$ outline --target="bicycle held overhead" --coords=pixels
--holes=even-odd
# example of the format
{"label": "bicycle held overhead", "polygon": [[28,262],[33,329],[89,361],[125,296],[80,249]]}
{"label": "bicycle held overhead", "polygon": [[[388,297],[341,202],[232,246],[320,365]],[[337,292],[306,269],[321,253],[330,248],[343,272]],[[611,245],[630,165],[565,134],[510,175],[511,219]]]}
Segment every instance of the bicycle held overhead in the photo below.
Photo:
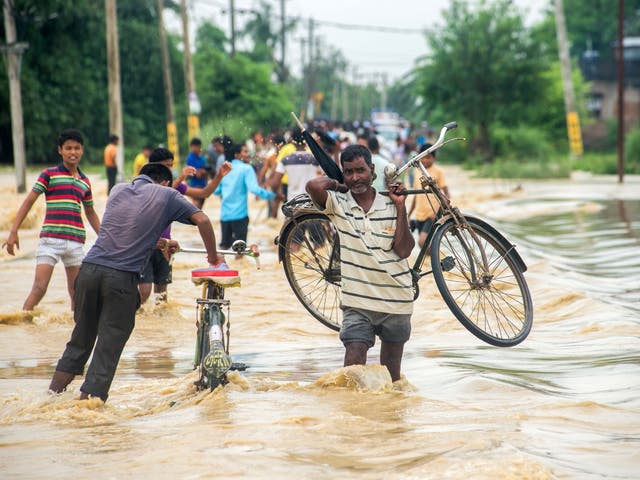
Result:
{"label": "bicycle held overhead", "polygon": [[[399,169],[392,165],[386,167],[387,182],[391,182],[411,168],[419,170],[422,189],[405,191],[407,195],[433,195],[439,203],[432,227],[412,266],[414,298],[419,296],[419,280],[429,274],[433,274],[438,290],[453,314],[470,332],[483,341],[496,346],[513,346],[523,341],[529,334],[533,320],[533,306],[529,289],[523,274],[527,268],[516,247],[491,225],[482,219],[462,213],[444,194],[419,160],[449,143],[463,138],[445,139],[447,132],[457,127],[456,121],[444,125],[436,142],[429,148],[409,161]],[[276,240],[280,260],[295,295],[314,317],[329,328],[339,330],[341,325],[340,312],[341,277],[340,266],[340,244],[337,232],[327,217],[314,206],[307,195],[294,198],[281,208],[287,218]]]}

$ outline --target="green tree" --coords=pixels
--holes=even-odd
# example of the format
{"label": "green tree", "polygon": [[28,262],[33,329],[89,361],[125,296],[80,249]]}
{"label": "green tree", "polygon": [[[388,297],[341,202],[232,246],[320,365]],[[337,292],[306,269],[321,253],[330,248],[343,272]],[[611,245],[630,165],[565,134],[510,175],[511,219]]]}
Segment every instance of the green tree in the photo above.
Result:
{"label": "green tree", "polygon": [[[618,15],[617,2],[610,0],[591,0],[587,2],[583,0],[563,0],[566,22],[572,57],[579,57],[585,50],[593,50],[598,51],[601,57],[610,57],[613,52],[612,47],[617,38],[617,21]],[[640,0],[624,0],[624,24],[625,36],[636,36],[640,34]],[[553,9],[548,14],[553,20]]]}
{"label": "green tree", "polygon": [[528,106],[533,102],[540,101],[545,79],[541,73],[547,70],[545,58],[525,27],[520,12],[507,0],[498,0],[490,4],[481,2],[476,10],[472,10],[467,1],[454,0],[449,10],[444,13],[445,26],[426,35],[432,53],[427,62],[419,71],[420,92],[425,100],[423,107],[426,112],[438,107],[450,116],[469,123],[474,130],[472,150],[486,160],[492,160],[490,136],[490,127],[495,122],[514,125],[527,122]]}
{"label": "green tree", "polygon": [[[279,82],[281,83],[285,81],[288,75],[288,71],[285,65],[282,65],[276,60],[275,53],[277,46],[282,34],[280,22],[276,24],[274,21],[273,9],[271,4],[261,0],[259,5],[259,9],[252,11],[254,17],[246,23],[241,35],[251,38],[253,45],[253,50],[246,54],[253,60],[259,62],[268,62],[272,63]],[[285,22],[284,34],[293,30],[297,24],[297,20],[288,18]]]}
{"label": "green tree", "polygon": [[289,113],[293,109],[288,88],[272,82],[271,78],[273,73],[272,65],[267,63],[255,63],[246,54],[240,53],[231,58],[214,46],[205,44],[200,38],[200,32],[208,34],[213,31],[211,26],[205,24],[199,29],[197,43],[200,47],[193,58],[196,75],[196,84],[202,86],[199,94],[202,107],[201,119],[205,123],[223,119],[242,119],[250,129],[269,129],[288,123]]}
{"label": "green tree", "polygon": [[[57,161],[55,142],[61,129],[75,127],[85,134],[85,156],[87,161],[101,162],[100,152],[108,137],[108,102],[104,2],[100,0],[14,0],[12,4],[15,18],[18,40],[30,44],[23,57],[21,78],[26,150],[28,163]],[[139,149],[146,142],[165,141],[164,105],[157,14],[154,0],[141,0],[136,2],[119,2],[118,14],[124,135],[126,144]],[[11,125],[8,104],[8,89],[6,75],[2,73],[0,80],[0,157],[5,162],[11,162]],[[181,54],[177,47],[179,40],[174,36],[170,36],[171,69],[176,93],[184,91]],[[184,131],[186,123],[185,106],[178,110]]]}

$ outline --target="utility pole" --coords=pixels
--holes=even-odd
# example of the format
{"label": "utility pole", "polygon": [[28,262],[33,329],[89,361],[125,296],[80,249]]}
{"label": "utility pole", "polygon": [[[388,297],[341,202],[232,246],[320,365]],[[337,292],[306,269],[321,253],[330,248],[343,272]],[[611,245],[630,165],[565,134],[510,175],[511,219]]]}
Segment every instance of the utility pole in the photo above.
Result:
{"label": "utility pole", "polygon": [[387,111],[387,74],[383,72],[382,74],[381,72],[381,110],[383,111]]}
{"label": "utility pole", "polygon": [[617,49],[617,78],[618,100],[618,125],[617,146],[618,160],[617,164],[618,176],[618,182],[623,184],[624,172],[624,140],[625,134],[624,81],[625,72],[624,67],[624,45],[623,41],[624,35],[624,0],[618,0],[618,26]]}
{"label": "utility pole", "polygon": [[187,105],[188,119],[188,138],[190,139],[199,136],[199,123],[200,103],[196,92],[194,71],[191,54],[189,28],[188,15],[186,5],[186,0],[180,0],[182,25],[183,29],[184,61],[184,66],[185,88]]}
{"label": "utility pole", "polygon": [[5,55],[9,87],[9,94],[11,117],[13,153],[16,179],[16,188],[18,193],[24,193],[26,189],[26,161],[21,94],[20,72],[21,62],[21,55],[29,45],[25,43],[17,43],[17,36],[11,0],[3,0],[3,7],[6,44],[1,49]]}
{"label": "utility pole", "polygon": [[105,0],[106,33],[108,74],[109,134],[113,133],[119,137],[119,141],[116,160],[117,170],[117,181],[121,182],[123,178],[124,162],[124,148],[123,127],[122,104],[120,76],[119,45],[118,34],[117,17],[116,0]]}
{"label": "utility pole", "polygon": [[286,53],[286,27],[285,0],[280,0],[281,29],[280,36],[281,52],[280,69],[280,73],[279,77],[281,83],[285,83],[288,77],[286,67],[285,61]]}
{"label": "utility pole", "polygon": [[235,41],[236,37],[235,26],[235,9],[234,0],[229,0],[230,4],[230,30],[231,56],[235,56]]}
{"label": "utility pole", "polygon": [[362,103],[361,90],[359,84],[359,77],[360,77],[357,66],[353,65],[351,73],[352,73],[352,84],[354,101],[353,106],[353,120],[360,121],[361,119],[361,113]]}
{"label": "utility pole", "polygon": [[308,76],[308,71],[305,67],[306,57],[306,52],[305,47],[306,43],[306,39],[302,38],[299,38],[300,45],[301,49],[301,58],[300,62],[301,68],[301,77],[302,81],[300,82],[301,90],[300,95],[301,93],[302,105],[300,111],[299,117],[301,120],[305,120],[306,107],[307,91],[308,83],[305,77],[305,72]]}
{"label": "utility pole", "polygon": [[[338,90],[339,84],[337,76],[334,75],[334,79],[333,84],[331,98],[331,104],[330,117],[331,121],[335,121],[337,118],[338,96]],[[335,73],[335,67],[334,70]],[[335,61],[334,64],[335,66]]]}
{"label": "utility pole", "polygon": [[156,0],[158,15],[160,42],[162,59],[165,103],[167,136],[168,143],[167,144],[168,149],[174,154],[175,161],[174,168],[178,167],[179,159],[179,154],[177,132],[175,120],[174,105],[172,82],[169,65],[169,57],[167,45],[166,34],[163,21],[163,0]]}
{"label": "utility pole", "polygon": [[349,99],[348,92],[348,87],[346,77],[346,69],[343,71],[341,87],[342,93],[342,121],[344,122],[348,121],[349,114],[349,110],[348,99]]}
{"label": "utility pole", "polygon": [[308,84],[306,100],[307,104],[307,116],[310,120],[313,118],[312,105],[312,98],[315,86],[315,69],[313,68],[314,54],[314,22],[313,18],[309,18],[308,23],[308,57],[307,80],[307,84]]}
{"label": "utility pole", "polygon": [[572,78],[571,73],[571,62],[569,52],[563,4],[562,0],[555,0],[555,20],[563,87],[568,134],[571,154],[574,158],[582,155],[583,149],[579,118],[577,111]]}

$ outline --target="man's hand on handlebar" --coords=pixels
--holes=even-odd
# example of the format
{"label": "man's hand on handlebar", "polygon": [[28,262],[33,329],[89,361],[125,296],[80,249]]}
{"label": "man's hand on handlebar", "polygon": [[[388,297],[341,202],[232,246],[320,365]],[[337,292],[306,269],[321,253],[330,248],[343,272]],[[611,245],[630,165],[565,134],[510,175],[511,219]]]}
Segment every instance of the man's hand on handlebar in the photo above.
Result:
{"label": "man's hand on handlebar", "polygon": [[388,189],[389,199],[393,201],[396,205],[400,203],[404,203],[406,195],[406,188],[401,182],[397,182],[388,185]]}
{"label": "man's hand on handlebar", "polygon": [[208,263],[215,267],[216,267],[225,262],[225,260],[224,255],[222,255],[218,253],[216,253],[216,257],[214,258],[209,257],[211,256],[207,256],[207,259]]}

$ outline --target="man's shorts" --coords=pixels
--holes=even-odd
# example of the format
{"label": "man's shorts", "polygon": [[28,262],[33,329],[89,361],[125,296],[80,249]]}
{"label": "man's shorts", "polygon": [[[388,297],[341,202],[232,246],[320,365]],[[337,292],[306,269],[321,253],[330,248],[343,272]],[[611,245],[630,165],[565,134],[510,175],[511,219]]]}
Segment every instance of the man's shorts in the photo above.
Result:
{"label": "man's shorts", "polygon": [[84,257],[84,253],[83,248],[84,244],[76,241],[51,237],[40,237],[38,247],[36,253],[36,258],[37,264],[46,264],[54,266],[61,260],[66,267],[79,267]]}
{"label": "man's shorts", "polygon": [[158,249],[154,249],[151,256],[145,265],[140,276],[139,283],[152,283],[158,285],[166,285],[172,283],[172,267],[163,255],[162,251]]}
{"label": "man's shorts", "polygon": [[381,341],[393,343],[404,343],[409,340],[411,329],[411,323],[410,325],[411,314],[393,314],[373,311],[351,307],[342,307],[343,313],[343,321],[340,333],[340,338],[343,344],[358,342],[366,343],[370,348],[374,346],[376,335],[380,337]]}
{"label": "man's shorts", "polygon": [[434,218],[427,218],[426,220],[422,221],[417,220],[416,222],[416,226],[419,234],[423,232],[427,234],[427,236],[432,227],[434,222]]}

